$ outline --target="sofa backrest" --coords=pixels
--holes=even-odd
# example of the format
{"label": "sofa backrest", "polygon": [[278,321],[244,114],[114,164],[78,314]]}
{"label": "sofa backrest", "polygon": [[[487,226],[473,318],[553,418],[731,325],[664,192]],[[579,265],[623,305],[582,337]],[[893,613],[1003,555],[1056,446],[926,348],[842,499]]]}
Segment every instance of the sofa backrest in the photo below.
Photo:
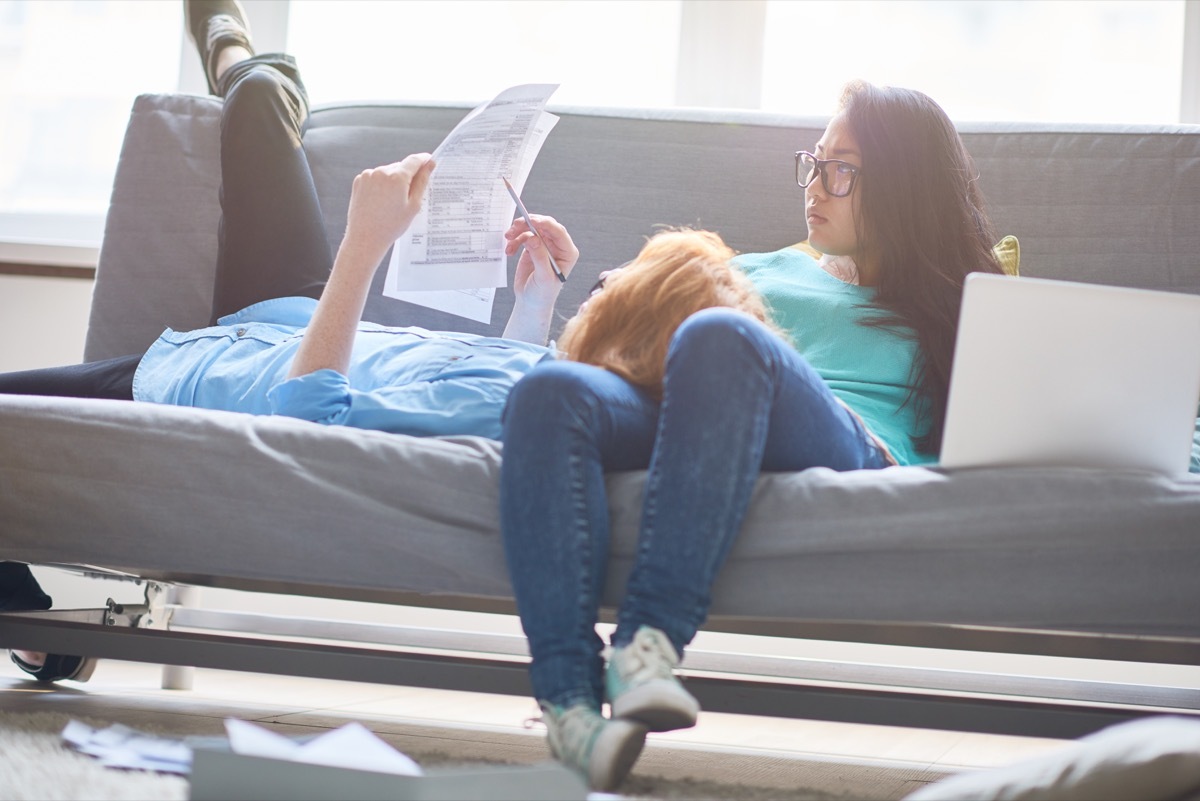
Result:
{"label": "sofa backrest", "polygon": [[[569,227],[581,250],[581,261],[560,300],[561,323],[579,304],[600,271],[631,258],[659,225],[706,227],[719,232],[734,249],[744,252],[773,250],[805,239],[803,192],[795,185],[793,151],[814,145],[826,119],[729,110],[614,110],[550,107],[560,117],[530,175],[522,197],[532,211],[553,215]],[[960,125],[965,142],[975,158],[997,231],[1020,238],[1024,275],[1200,293],[1200,126],[1099,126],[1007,124]],[[143,351],[165,327],[185,330],[207,324],[219,218],[218,98],[181,95],[145,95],[136,99],[121,154],[102,245],[85,352],[87,361]],[[396,160],[411,152],[432,151],[469,109],[457,105],[349,104],[316,108],[304,139],[333,244],[341,241],[352,177],[364,168]],[[382,268],[365,312],[369,320],[498,335],[514,302],[510,290],[498,290],[490,326],[381,296]]]}

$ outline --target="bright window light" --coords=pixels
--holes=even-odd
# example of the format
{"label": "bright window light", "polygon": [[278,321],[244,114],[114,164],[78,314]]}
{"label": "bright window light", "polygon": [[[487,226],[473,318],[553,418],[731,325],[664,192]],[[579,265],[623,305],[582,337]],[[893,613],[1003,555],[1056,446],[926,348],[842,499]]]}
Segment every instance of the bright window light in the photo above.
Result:
{"label": "bright window light", "polygon": [[[762,109],[801,115],[829,115],[845,82],[855,78],[921,89],[937,99],[956,122],[976,120],[1171,124],[1179,119],[1183,77],[1185,0],[767,0],[763,38],[697,24],[698,2],[737,13],[739,0],[263,0],[256,11],[286,9],[256,34],[298,56],[313,102],[394,101],[477,103],[519,83],[560,83],[551,104],[665,108],[676,104],[682,34],[685,51],[706,54],[688,68],[700,71],[691,83],[719,81],[761,49],[763,60]],[[97,243],[131,103],[138,93],[178,91],[183,4],[178,0],[0,0],[0,240]]]}
{"label": "bright window light", "polygon": [[[10,234],[14,225],[32,239],[42,227],[60,229],[63,218],[101,220],[107,206],[120,147],[134,96],[142,92],[171,91],[177,86],[182,17],[180,4],[126,0],[72,0],[65,2],[6,0],[0,3],[0,105],[3,109],[0,142],[0,237]],[[38,221],[51,214],[46,226]]]}
{"label": "bright window light", "polygon": [[1183,51],[1184,2],[1180,0],[1039,0],[1033,3],[1004,0],[771,0],[768,5],[764,58],[763,108],[792,114],[831,114],[844,83],[853,79],[917,89],[931,95],[955,121],[976,120],[1114,123],[1171,123],[1179,120]]}
{"label": "bright window light", "polygon": [[288,49],[296,56],[313,104],[351,100],[422,100],[476,102],[489,99],[506,87],[526,83],[560,83],[551,104],[619,106],[670,106],[673,102],[680,13],[679,0],[412,0],[390,3],[352,0],[292,0],[289,15]]}

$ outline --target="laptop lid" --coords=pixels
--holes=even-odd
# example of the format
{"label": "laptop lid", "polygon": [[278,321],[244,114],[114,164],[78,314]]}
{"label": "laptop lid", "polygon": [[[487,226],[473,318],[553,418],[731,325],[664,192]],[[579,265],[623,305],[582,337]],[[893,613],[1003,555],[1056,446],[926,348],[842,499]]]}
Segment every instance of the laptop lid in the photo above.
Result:
{"label": "laptop lid", "polygon": [[940,460],[941,467],[1048,465],[1142,469],[1168,474],[1187,472],[1200,393],[1200,296],[1063,281],[972,273],[965,282]]}

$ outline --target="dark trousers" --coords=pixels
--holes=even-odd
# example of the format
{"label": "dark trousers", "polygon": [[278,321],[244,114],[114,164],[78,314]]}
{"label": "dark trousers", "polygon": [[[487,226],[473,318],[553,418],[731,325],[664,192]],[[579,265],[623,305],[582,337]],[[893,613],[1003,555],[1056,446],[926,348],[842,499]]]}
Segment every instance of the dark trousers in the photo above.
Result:
{"label": "dark trousers", "polygon": [[[308,98],[293,58],[282,54],[265,54],[237,64],[224,73],[217,89],[224,98],[220,132],[221,212],[210,324],[249,305],[278,297],[298,295],[319,298],[332,266],[333,256],[302,139],[309,115]],[[0,393],[133,400],[132,380],[142,353],[89,363],[0,374]]]}
{"label": "dark trousers", "polygon": [[0,562],[0,612],[50,609],[53,600],[44,593],[26,564],[11,562]]}

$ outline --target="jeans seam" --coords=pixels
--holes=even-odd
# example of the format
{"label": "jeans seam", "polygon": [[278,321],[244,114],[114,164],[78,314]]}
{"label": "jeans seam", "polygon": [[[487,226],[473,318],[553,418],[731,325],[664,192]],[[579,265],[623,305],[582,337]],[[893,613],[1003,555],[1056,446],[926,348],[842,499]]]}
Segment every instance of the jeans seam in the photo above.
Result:
{"label": "jeans seam", "polygon": [[[748,350],[746,362],[755,365],[770,384],[772,397],[778,393],[781,384],[780,373],[782,365],[771,349],[762,347],[752,331],[739,325],[738,329],[744,334],[740,338],[740,346]],[[658,494],[661,472],[652,469],[647,479],[643,502],[642,527],[639,533],[638,558],[642,558],[651,548],[656,536]],[[707,608],[706,599],[710,595],[715,563],[727,549],[713,547],[704,566],[705,574],[710,576],[709,586],[702,589],[691,609],[693,621],[705,616]],[[769,416],[758,415],[755,421],[755,435],[760,439],[765,438],[764,429],[769,423]],[[635,587],[630,587],[627,591],[625,602],[632,607],[643,605]],[[668,417],[670,406],[666,392],[660,406],[660,422]],[[669,637],[674,641],[679,637],[678,632],[667,632]],[[672,360],[668,355],[668,372]]]}
{"label": "jeans seam", "polygon": [[[579,563],[580,571],[579,589],[576,600],[579,628],[575,635],[581,638],[580,645],[586,644],[586,636],[583,628],[586,624],[587,613],[590,605],[590,578],[592,574],[594,554],[593,555],[591,539],[587,534],[585,483],[582,476],[583,459],[578,449],[578,438],[569,456],[569,463],[571,470],[571,489],[580,559]],[[580,659],[575,670],[582,670],[584,674],[572,676],[572,683],[576,688],[588,687],[590,695],[591,682],[587,665]]]}

